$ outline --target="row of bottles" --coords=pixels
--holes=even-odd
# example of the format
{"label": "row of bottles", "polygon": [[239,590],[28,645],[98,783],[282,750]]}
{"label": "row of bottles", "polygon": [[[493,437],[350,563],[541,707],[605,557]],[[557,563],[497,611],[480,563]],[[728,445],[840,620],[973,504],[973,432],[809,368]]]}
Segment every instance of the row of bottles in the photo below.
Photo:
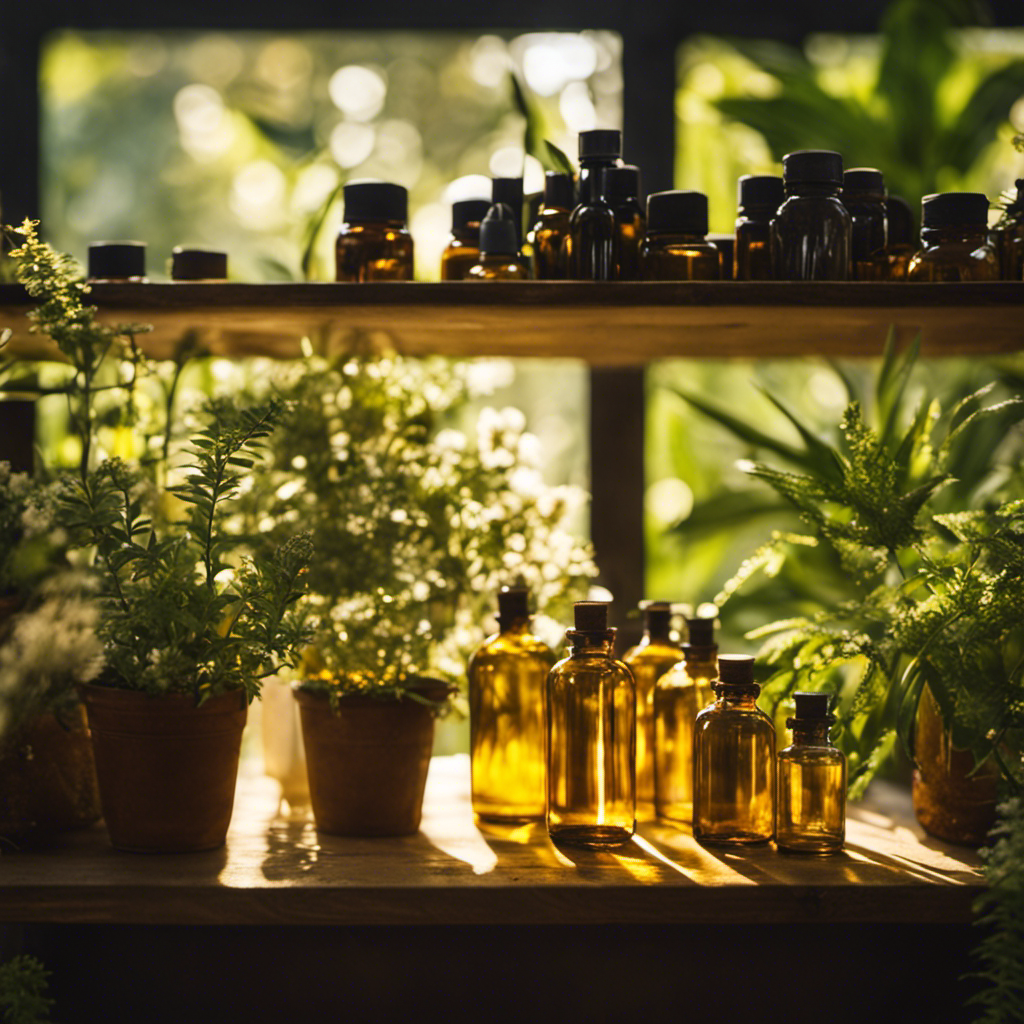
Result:
{"label": "row of bottles", "polygon": [[742,844],[775,841],[782,849],[828,854],[842,848],[845,825],[845,758],[828,740],[828,695],[797,693],[792,745],[775,757],[775,727],[757,706],[752,657],[718,655],[711,619],[690,619],[688,642],[680,647],[671,637],[669,605],[654,602],[645,609],[645,637],[619,661],[613,655],[615,630],[608,627],[606,603],[578,602],[565,657],[556,663],[552,651],[531,632],[526,590],[505,588],[499,595],[499,630],[474,653],[469,669],[473,809],[484,822],[522,822],[544,818],[552,840],[598,848],[622,845],[634,835],[636,817],[693,826],[693,834],[700,842]]}

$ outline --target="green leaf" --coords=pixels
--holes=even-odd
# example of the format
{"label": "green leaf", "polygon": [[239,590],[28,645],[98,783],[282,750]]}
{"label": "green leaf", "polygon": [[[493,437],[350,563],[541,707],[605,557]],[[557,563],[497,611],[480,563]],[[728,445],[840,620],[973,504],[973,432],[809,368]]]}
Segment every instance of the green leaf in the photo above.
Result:
{"label": "green leaf", "polygon": [[550,141],[545,139],[544,142],[544,151],[548,157],[547,161],[541,161],[549,165],[549,169],[568,174],[571,176],[575,175],[576,170],[570,158],[558,147]]}

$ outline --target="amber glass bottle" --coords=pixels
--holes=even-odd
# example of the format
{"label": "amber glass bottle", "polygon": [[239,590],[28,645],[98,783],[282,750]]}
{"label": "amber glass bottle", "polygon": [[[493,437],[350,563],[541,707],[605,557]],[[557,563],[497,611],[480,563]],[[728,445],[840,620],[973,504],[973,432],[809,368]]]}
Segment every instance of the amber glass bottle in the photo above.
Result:
{"label": "amber glass bottle", "polygon": [[146,283],[146,246],[145,242],[129,241],[104,241],[90,244],[88,248],[88,278],[91,282],[102,283]]}
{"label": "amber glass bottle", "polygon": [[795,714],[786,724],[793,732],[793,743],[778,754],[777,846],[782,850],[828,855],[840,851],[845,839],[846,756],[829,742],[828,732],[835,719],[829,712],[829,694],[798,692],[794,694]]}
{"label": "amber glass bottle", "polygon": [[408,199],[407,189],[399,185],[383,182],[353,182],[343,187],[344,219],[336,241],[336,280],[340,282],[411,281],[413,277],[413,240],[406,227]]}
{"label": "amber glass bottle", "polygon": [[583,602],[575,604],[575,628],[567,631],[570,653],[549,672],[547,688],[547,830],[552,840],[596,848],[616,846],[629,842],[635,831],[635,684],[629,668],[611,653],[616,630],[607,628],[607,603]]}
{"label": "amber glass bottle", "polygon": [[692,819],[693,795],[693,742],[696,717],[713,699],[712,685],[718,674],[717,661],[718,647],[714,639],[714,620],[709,618],[688,619],[688,642],[683,645],[684,658],[657,681],[654,698],[655,732],[655,808],[658,818],[677,824],[689,824]]}
{"label": "amber glass bottle", "polygon": [[995,252],[989,244],[987,218],[989,205],[987,197],[980,193],[942,193],[924,197],[922,204],[922,247],[911,260],[908,269],[908,280],[915,282],[947,282],[990,281],[999,280],[999,264]]}
{"label": "amber glass bottle", "polygon": [[480,254],[478,262],[467,271],[465,280],[527,280],[530,276],[529,268],[519,251],[512,211],[502,202],[491,206],[480,227]]}
{"label": "amber glass bottle", "polygon": [[639,280],[639,248],[645,234],[646,218],[639,199],[640,189],[640,170],[632,165],[604,169],[606,199],[614,215],[616,227],[615,252],[615,278],[619,280]]}
{"label": "amber glass bottle", "polygon": [[170,264],[170,276],[173,281],[190,282],[213,282],[227,280],[228,257],[226,252],[179,247],[173,248]]}
{"label": "amber glass bottle", "polygon": [[775,825],[775,729],[769,717],[755,705],[760,690],[753,677],[753,657],[738,655],[724,655],[719,658],[719,679],[713,686],[718,699],[697,715],[694,736],[694,790],[693,835],[699,842],[743,845],[767,842],[773,838]]}
{"label": "amber glass bottle", "polygon": [[522,249],[523,235],[524,185],[522,178],[506,178],[500,177],[492,179],[492,186],[491,205],[501,203],[508,207],[512,214],[512,218],[516,229],[516,246],[517,252]]}
{"label": "amber glass bottle", "polygon": [[822,150],[807,150],[790,153],[783,158],[785,199],[771,223],[772,274],[775,280],[847,280],[850,276],[852,220],[839,198],[843,177],[843,162],[839,153]]}
{"label": "amber glass bottle", "polygon": [[852,168],[843,173],[842,202],[852,217],[851,256],[852,277],[856,280],[885,280],[888,276],[888,263],[886,253],[888,234],[888,221],[884,180],[882,172],[869,168]]}
{"label": "amber glass bottle", "polygon": [[484,199],[468,199],[454,202],[452,206],[452,226],[450,238],[441,258],[441,281],[461,280],[465,278],[468,270],[479,262],[480,226],[490,207],[490,203]]}
{"label": "amber glass bottle", "polygon": [[622,658],[633,674],[636,686],[636,784],[637,816],[639,820],[650,820],[654,815],[655,732],[654,705],[655,686],[660,678],[681,660],[682,651],[671,635],[671,606],[665,602],[651,602],[644,609],[644,634],[640,643],[630,649]]}
{"label": "amber glass bottle", "polygon": [[566,243],[567,270],[569,278],[575,280],[613,280],[616,272],[616,250],[617,227],[614,215],[605,198],[605,168],[600,167],[591,171],[588,180],[587,198],[582,200],[570,215],[569,232]]}
{"label": "amber glass bottle", "polygon": [[715,233],[709,233],[706,240],[719,251],[720,275],[722,280],[734,280],[735,248],[735,234]]}
{"label": "amber glass bottle", "polygon": [[739,280],[770,280],[772,276],[770,240],[770,225],[785,197],[782,177],[770,175],[743,175],[738,182],[738,215],[735,226],[736,236],[734,259],[734,279]]}
{"label": "amber glass bottle", "polygon": [[573,179],[568,173],[548,171],[546,175],[542,205],[530,234],[535,276],[538,280],[564,280],[567,276],[567,255],[565,242],[568,235],[570,214],[575,205]]}
{"label": "amber glass bottle", "polygon": [[543,818],[545,806],[544,710],[546,679],[555,659],[550,649],[531,632],[526,589],[504,587],[499,594],[498,633],[488,638],[473,655],[468,667],[471,741],[472,805],[478,820],[490,822],[521,822]]}
{"label": "amber glass bottle", "polygon": [[908,203],[899,196],[889,195],[886,200],[887,222],[887,241],[886,254],[887,260],[886,281],[906,281],[910,261],[916,251],[914,240],[915,228],[913,214]]}
{"label": "amber glass bottle", "polygon": [[720,279],[720,253],[706,238],[708,227],[708,199],[700,192],[679,190],[654,193],[647,198],[647,230],[640,252],[641,277],[646,280],[687,281]]}
{"label": "amber glass bottle", "polygon": [[1005,205],[1001,218],[992,231],[992,240],[999,259],[1002,280],[1021,281],[1024,277],[1024,178],[1015,180],[1016,195]]}

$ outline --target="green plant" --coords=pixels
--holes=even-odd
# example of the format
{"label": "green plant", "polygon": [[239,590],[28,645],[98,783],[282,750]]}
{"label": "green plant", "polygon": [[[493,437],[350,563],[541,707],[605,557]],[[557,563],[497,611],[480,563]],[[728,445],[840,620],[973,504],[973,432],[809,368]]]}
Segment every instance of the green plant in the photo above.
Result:
{"label": "green plant", "polygon": [[50,1019],[49,1013],[54,1001],[47,996],[49,973],[37,958],[21,954],[0,965],[0,1019],[5,1024],[46,1024]]}

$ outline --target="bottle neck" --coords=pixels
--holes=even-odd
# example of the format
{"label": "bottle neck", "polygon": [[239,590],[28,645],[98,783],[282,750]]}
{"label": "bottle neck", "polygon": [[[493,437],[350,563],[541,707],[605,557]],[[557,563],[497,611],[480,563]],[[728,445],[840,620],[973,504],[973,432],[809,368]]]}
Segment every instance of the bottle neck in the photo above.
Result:
{"label": "bottle neck", "polygon": [[615,160],[608,158],[593,158],[582,161],[579,177],[579,204],[584,205],[599,199],[604,202],[604,183],[603,170],[615,166]]}
{"label": "bottle neck", "polygon": [[719,702],[730,708],[749,710],[756,709],[756,700],[761,689],[756,685],[746,685],[724,684],[720,682],[714,685],[715,692]]}
{"label": "bottle neck", "polygon": [[684,659],[688,675],[712,679],[717,676],[717,657],[718,649],[717,645],[706,647],[694,647],[684,644]]}
{"label": "bottle neck", "polygon": [[787,198],[802,197],[814,197],[839,198],[840,186],[834,183],[824,182],[792,182],[785,185],[785,194]]}
{"label": "bottle neck", "polygon": [[614,631],[607,631],[599,633],[591,633],[569,630],[566,637],[569,642],[568,653],[571,658],[613,657]]}
{"label": "bottle neck", "polygon": [[499,630],[500,634],[522,635],[529,633],[532,619],[528,616],[517,616],[512,618],[508,618],[498,615],[498,622]]}
{"label": "bottle neck", "polygon": [[950,242],[959,242],[971,244],[976,247],[984,244],[987,238],[987,226],[971,224],[922,228],[921,235],[922,241],[927,245],[932,245]]}
{"label": "bottle neck", "polygon": [[790,723],[793,736],[793,746],[830,746],[828,736],[831,723],[827,721],[821,721],[809,722],[791,719]]}

